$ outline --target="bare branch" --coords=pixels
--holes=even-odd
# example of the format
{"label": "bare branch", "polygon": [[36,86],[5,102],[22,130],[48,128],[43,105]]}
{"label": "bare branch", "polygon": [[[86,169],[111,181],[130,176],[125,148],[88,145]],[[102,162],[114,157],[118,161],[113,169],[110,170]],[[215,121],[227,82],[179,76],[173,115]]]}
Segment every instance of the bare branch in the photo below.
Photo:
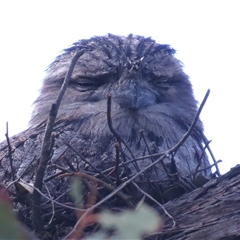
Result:
{"label": "bare branch", "polygon": [[221,176],[221,174],[216,160],[214,156],[208,143],[209,142],[205,135],[204,134],[203,139],[204,141],[207,146],[207,148],[213,160],[214,164],[216,168],[217,174],[219,176]]}
{"label": "bare branch", "polygon": [[210,90],[208,89],[202,102],[196,114],[190,127],[187,132],[186,132],[182,138],[174,147],[169,150],[170,153],[176,152],[178,149],[186,140],[191,133],[195,126],[199,118],[201,112],[205,104],[210,93]]}
{"label": "bare branch", "polygon": [[15,178],[14,175],[14,170],[13,165],[12,161],[13,163],[12,154],[12,149],[9,138],[8,133],[8,122],[6,122],[6,134],[5,134],[8,146],[9,157],[10,163],[11,172],[13,183]]}
{"label": "bare branch", "polygon": [[[109,93],[107,96],[107,115],[108,125],[110,130],[116,138],[118,140],[116,141],[120,143],[122,142],[125,146],[129,152],[131,154],[132,158],[136,158],[135,157],[133,153],[125,141],[118,132],[114,129],[112,125],[111,112],[111,103],[112,95]],[[136,167],[138,167],[137,165]]]}
{"label": "bare branch", "polygon": [[[66,75],[63,83],[56,100],[55,103],[52,104],[48,118],[47,124],[41,149],[40,162],[37,170],[36,177],[34,185],[34,187],[40,190],[41,192],[42,187],[45,170],[50,157],[51,150],[50,146],[52,145],[51,141],[51,137],[55,121],[61,101],[66,90],[72,74],[74,68],[80,56],[84,54],[84,50],[81,50],[76,52],[71,61],[68,71]],[[40,197],[39,193],[35,190],[34,189],[33,196],[33,220],[34,226],[36,230],[43,230],[44,226],[44,225],[41,219],[41,214],[39,206],[40,206]]]}

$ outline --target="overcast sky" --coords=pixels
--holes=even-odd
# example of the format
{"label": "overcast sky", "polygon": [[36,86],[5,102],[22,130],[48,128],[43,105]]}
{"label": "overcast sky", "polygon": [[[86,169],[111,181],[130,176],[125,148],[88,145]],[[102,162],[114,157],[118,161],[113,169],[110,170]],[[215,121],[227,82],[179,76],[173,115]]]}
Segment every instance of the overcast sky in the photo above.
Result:
{"label": "overcast sky", "polygon": [[240,162],[238,154],[240,130],[240,121],[239,106],[240,100],[239,85],[240,75],[239,71],[240,41],[240,9],[238,0],[223,1],[219,0],[174,0],[157,1],[151,0],[145,1],[137,0],[105,1],[101,0],[91,1],[51,0],[34,1],[30,0],[12,1],[0,1],[0,64],[1,68],[0,81],[0,140],[5,139],[6,121],[9,122],[10,136],[26,129],[32,110],[31,106],[36,97],[41,86],[41,80],[44,76],[44,71],[60,51],[79,39],[88,38],[97,35],[105,35],[109,33],[124,35],[131,33],[147,37],[151,37],[160,43],[169,44],[178,51],[176,56],[185,64],[185,71],[190,77],[197,100],[201,102],[208,88],[211,89],[211,93],[201,115],[207,137],[212,140],[211,147],[217,159],[223,159],[220,168],[222,174]]}

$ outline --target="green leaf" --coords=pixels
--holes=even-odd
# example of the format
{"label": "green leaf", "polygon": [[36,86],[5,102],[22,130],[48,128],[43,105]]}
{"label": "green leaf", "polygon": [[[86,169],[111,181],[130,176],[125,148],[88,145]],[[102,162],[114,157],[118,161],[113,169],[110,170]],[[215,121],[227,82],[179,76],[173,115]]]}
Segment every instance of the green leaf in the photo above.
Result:
{"label": "green leaf", "polygon": [[77,177],[76,176],[73,180],[72,185],[71,183],[71,188],[70,193],[72,197],[75,202],[76,206],[80,208],[82,207],[82,188],[81,179]]}
{"label": "green leaf", "polygon": [[10,200],[6,191],[2,189],[0,191],[0,239],[20,239],[25,240],[30,239],[25,229],[24,228],[16,218],[16,217],[12,209],[12,206]]}
{"label": "green leaf", "polygon": [[121,213],[114,214],[110,212],[106,211],[100,214],[100,221],[99,221],[104,228],[112,228],[116,230],[119,238],[124,239],[141,239],[142,235],[150,233],[156,231],[160,227],[162,223],[161,219],[156,211],[144,204],[139,207],[134,211],[125,211]]}

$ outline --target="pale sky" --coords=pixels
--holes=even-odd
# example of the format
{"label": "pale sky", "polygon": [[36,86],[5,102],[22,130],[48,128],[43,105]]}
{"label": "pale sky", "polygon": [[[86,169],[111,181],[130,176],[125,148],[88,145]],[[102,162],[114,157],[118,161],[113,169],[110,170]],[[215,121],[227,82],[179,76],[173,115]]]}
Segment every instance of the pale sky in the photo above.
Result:
{"label": "pale sky", "polygon": [[16,134],[26,129],[32,110],[31,105],[37,96],[45,70],[59,52],[77,40],[110,33],[124,35],[132,34],[151,37],[160,43],[169,44],[177,50],[177,57],[184,63],[185,71],[190,77],[197,100],[201,102],[208,88],[212,89],[211,93],[201,115],[207,137],[212,140],[211,147],[216,158],[224,160],[220,165],[220,171],[224,173],[240,162],[238,153],[240,130],[239,124],[240,120],[239,108],[240,98],[238,81],[240,81],[239,65],[240,47],[240,2],[236,0],[223,1],[219,0],[150,0],[146,1],[136,0],[117,1],[113,0],[77,1],[70,0],[58,1],[51,0],[45,1],[20,0],[10,1],[0,1],[0,64],[1,68],[0,91],[0,140],[5,140],[6,122],[8,120],[10,136]]}

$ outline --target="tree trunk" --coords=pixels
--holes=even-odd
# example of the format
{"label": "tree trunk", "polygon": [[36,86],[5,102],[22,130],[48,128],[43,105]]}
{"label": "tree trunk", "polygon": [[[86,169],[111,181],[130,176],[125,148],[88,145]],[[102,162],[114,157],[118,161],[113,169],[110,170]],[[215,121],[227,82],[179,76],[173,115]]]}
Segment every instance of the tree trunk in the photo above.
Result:
{"label": "tree trunk", "polygon": [[[176,222],[176,226],[173,226],[173,221],[166,217],[163,232],[158,235],[160,239],[169,240],[182,239],[197,240],[195,239],[227,240],[240,239],[240,166],[238,165],[224,175],[207,183],[202,187],[175,200],[169,202],[164,205],[166,209],[174,218]],[[160,210],[162,216],[164,216],[163,210]]]}

